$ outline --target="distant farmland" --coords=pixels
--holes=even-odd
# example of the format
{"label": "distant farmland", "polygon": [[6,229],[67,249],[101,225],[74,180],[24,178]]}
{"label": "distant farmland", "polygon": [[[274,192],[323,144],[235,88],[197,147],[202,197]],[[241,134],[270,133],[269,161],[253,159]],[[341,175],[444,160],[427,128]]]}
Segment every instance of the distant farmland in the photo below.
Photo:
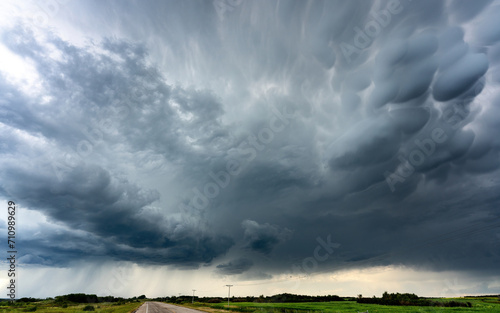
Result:
{"label": "distant farmland", "polygon": [[[473,307],[451,307],[429,306],[395,306],[372,304],[357,303],[356,301],[313,302],[299,303],[268,303],[240,302],[230,303],[229,311],[248,313],[323,313],[364,312],[369,311],[370,313],[383,312],[391,313],[402,312],[500,312],[500,302],[497,297],[486,297],[480,298],[472,297],[470,298],[449,298],[431,299],[432,301],[449,302],[454,301],[458,302],[471,303]],[[181,305],[212,313],[218,313],[227,312],[227,303],[222,302],[220,303],[185,303]]]}

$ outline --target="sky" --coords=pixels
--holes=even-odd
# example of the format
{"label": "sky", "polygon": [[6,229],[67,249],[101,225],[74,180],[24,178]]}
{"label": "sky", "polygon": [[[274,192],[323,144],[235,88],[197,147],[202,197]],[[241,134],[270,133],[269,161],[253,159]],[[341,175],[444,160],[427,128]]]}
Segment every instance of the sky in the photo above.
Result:
{"label": "sky", "polygon": [[[500,293],[500,91],[500,2],[487,0],[422,1],[400,0],[376,1],[209,0],[155,1],[10,0],[0,2],[0,198],[2,205],[0,232],[7,238],[7,201],[16,202],[16,285],[18,297],[48,297],[77,292],[128,297],[145,294],[149,297],[183,295],[225,296],[231,283],[231,296],[284,294],[380,296],[384,291],[415,293],[422,296],[454,296]],[[6,242],[0,284],[9,285]]]}

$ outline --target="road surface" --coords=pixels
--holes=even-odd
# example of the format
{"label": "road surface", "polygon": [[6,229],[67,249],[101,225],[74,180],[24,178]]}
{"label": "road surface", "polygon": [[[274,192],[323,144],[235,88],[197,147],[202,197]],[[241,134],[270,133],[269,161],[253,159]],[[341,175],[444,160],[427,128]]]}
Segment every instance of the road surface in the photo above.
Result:
{"label": "road surface", "polygon": [[207,313],[198,310],[182,307],[160,302],[150,302],[148,301],[143,304],[136,312],[137,313]]}

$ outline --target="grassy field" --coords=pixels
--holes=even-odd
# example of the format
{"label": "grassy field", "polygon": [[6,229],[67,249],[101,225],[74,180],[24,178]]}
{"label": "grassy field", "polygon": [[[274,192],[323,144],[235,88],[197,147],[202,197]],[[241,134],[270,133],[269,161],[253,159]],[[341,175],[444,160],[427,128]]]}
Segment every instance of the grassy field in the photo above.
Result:
{"label": "grassy field", "polygon": [[[135,302],[117,305],[113,303],[100,303],[90,304],[95,307],[95,311],[83,311],[84,307],[89,304],[69,305],[66,309],[57,305],[52,301],[48,301],[43,301],[25,305],[12,307],[8,306],[0,306],[0,312],[16,312],[22,313],[26,312],[43,313],[80,313],[84,312],[89,313],[95,312],[104,313],[127,313],[132,312],[140,306],[143,302]],[[32,309],[36,306],[36,310]]]}
{"label": "grassy field", "polygon": [[[472,302],[472,308],[458,307],[430,307],[408,306],[392,306],[372,304],[359,304],[354,301],[324,302],[302,303],[255,303],[249,302],[231,303],[229,309],[232,311],[248,313],[341,313],[348,312],[353,313],[360,312],[381,313],[412,312],[430,312],[434,313],[441,312],[500,312],[500,303],[497,298],[449,298],[445,299],[432,299],[442,301],[451,301]],[[227,307],[227,303],[218,303],[212,304],[198,303],[183,305],[185,306],[212,313],[219,313],[228,312]]]}
{"label": "grassy field", "polygon": [[[253,313],[348,313],[365,312],[368,310],[371,313],[416,312],[427,312],[431,313],[444,312],[500,312],[500,301],[496,298],[488,298],[460,298],[432,299],[442,301],[449,301],[472,302],[472,308],[456,307],[428,307],[406,306],[391,306],[371,304],[359,304],[354,301],[322,302],[292,303],[266,303],[240,302],[230,303],[229,311],[227,308],[227,303],[214,303],[210,304],[204,303],[185,303],[184,306],[193,308],[211,313],[226,313],[230,312]],[[52,301],[48,300],[16,307],[0,306],[0,312],[27,312],[50,313],[74,313],[91,312],[93,311],[82,311],[86,305],[70,305],[66,308],[57,305]],[[105,303],[91,304],[96,308],[93,312],[114,313],[128,313],[132,312],[140,306],[143,302],[134,302],[118,305],[111,303]],[[32,311],[35,306],[37,311]]]}

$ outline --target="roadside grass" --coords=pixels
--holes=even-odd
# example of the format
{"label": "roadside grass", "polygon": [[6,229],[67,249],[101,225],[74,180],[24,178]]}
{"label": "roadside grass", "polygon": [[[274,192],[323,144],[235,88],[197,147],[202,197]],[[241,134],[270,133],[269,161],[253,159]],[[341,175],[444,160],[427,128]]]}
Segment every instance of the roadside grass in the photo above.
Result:
{"label": "roadside grass", "polygon": [[394,306],[371,304],[362,304],[352,301],[318,302],[296,303],[264,303],[240,302],[230,303],[229,310],[226,303],[186,303],[181,305],[210,313],[226,313],[230,311],[234,312],[251,313],[347,313],[366,312],[367,310],[371,313],[404,313],[417,312],[442,313],[451,312],[455,313],[466,312],[500,312],[500,303],[497,298],[435,298],[431,300],[444,301],[453,301],[468,302],[472,303],[472,307],[460,307],[404,306]]}
{"label": "roadside grass", "polygon": [[[21,313],[27,312],[44,313],[80,313],[87,312],[110,313],[130,313],[136,310],[144,302],[135,302],[122,304],[112,303],[101,303],[79,304],[74,305],[70,304],[65,308],[51,300],[43,301],[20,305],[12,306],[0,306],[0,313],[6,312]],[[94,306],[95,310],[93,311],[84,311],[84,308],[88,305]]]}

